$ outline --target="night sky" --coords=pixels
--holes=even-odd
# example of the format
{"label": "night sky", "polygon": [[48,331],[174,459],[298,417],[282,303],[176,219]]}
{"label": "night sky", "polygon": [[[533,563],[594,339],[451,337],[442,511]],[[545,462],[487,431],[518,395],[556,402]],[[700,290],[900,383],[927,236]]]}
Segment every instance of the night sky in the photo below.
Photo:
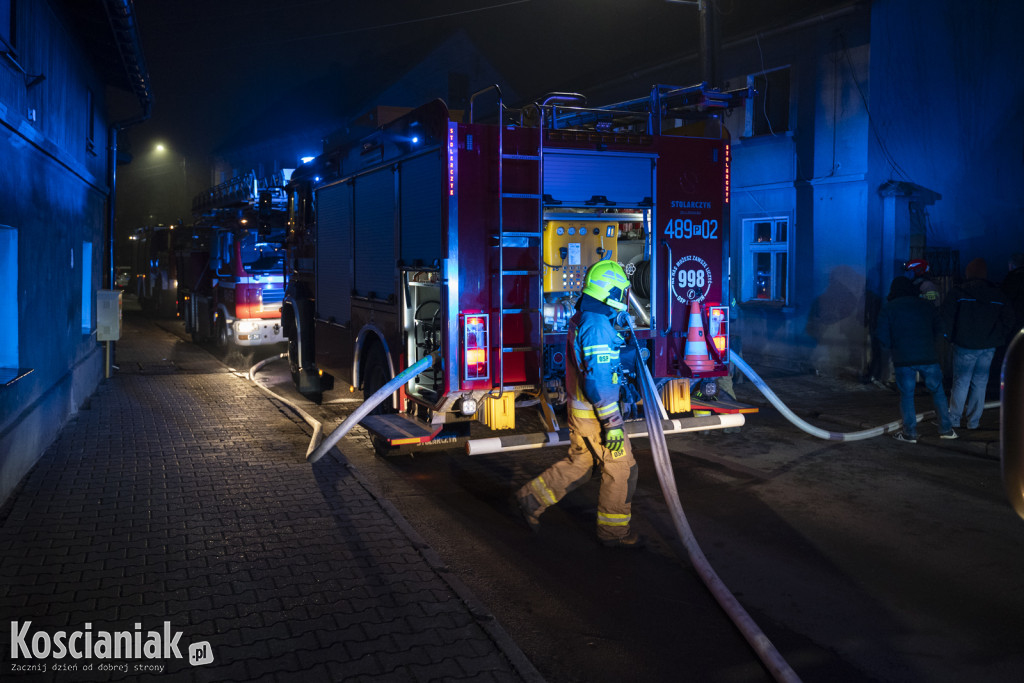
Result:
{"label": "night sky", "polygon": [[[453,32],[463,30],[523,98],[532,99],[557,89],[587,93],[604,80],[697,51],[699,18],[697,7],[661,0],[381,0],[372,3],[343,0],[309,0],[284,3],[273,0],[136,0],[135,7],[155,100],[151,120],[126,132],[120,145],[134,160],[121,170],[123,222],[143,221],[137,214],[153,211],[135,206],[180,205],[210,184],[209,157],[224,145],[255,141],[264,131],[303,125],[303,117],[341,118],[367,102]],[[789,20],[810,10],[837,5],[836,0],[722,0],[717,4],[723,36]],[[133,115],[130,99],[115,103],[115,119]],[[156,185],[177,202],[149,197]],[[167,148],[158,156],[152,152],[158,142]]]}

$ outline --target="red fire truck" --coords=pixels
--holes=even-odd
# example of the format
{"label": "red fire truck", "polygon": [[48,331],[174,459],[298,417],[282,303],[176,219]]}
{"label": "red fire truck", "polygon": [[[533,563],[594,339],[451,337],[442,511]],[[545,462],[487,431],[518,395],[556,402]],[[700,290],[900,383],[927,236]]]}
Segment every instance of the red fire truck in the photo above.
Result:
{"label": "red fire truck", "polygon": [[132,247],[132,263],[131,268],[137,278],[134,287],[130,287],[134,291],[143,310],[162,317],[173,317],[176,311],[177,275],[175,255],[177,249],[181,246],[182,234],[181,226],[156,225],[137,228],[130,235]]}
{"label": "red fire truck", "polygon": [[234,346],[247,347],[285,342],[280,322],[280,309],[284,294],[284,246],[287,213],[283,174],[259,180],[253,172],[216,186],[196,197],[193,202],[194,224],[191,229],[191,241],[178,251],[178,300],[186,331],[198,342],[213,339],[223,348]]}
{"label": "red fire truck", "polygon": [[[293,377],[300,391],[317,400],[333,375],[370,395],[425,356],[439,351],[442,362],[410,379],[363,426],[372,432],[380,449],[403,450],[437,443],[447,447],[467,438],[469,423],[477,419],[492,429],[514,429],[516,408],[539,406],[549,443],[559,431],[556,407],[565,402],[564,380],[566,331],[588,267],[602,258],[622,263],[632,283],[629,312],[668,413],[683,414],[693,410],[689,389],[698,383],[705,396],[712,394],[714,378],[728,374],[728,293],[727,268],[730,147],[720,116],[724,109],[740,104],[748,91],[714,92],[702,86],[684,88],[656,86],[647,98],[591,109],[578,94],[558,94],[518,111],[503,106],[497,85],[474,95],[466,123],[450,120],[445,103],[436,100],[381,126],[366,138],[329,150],[295,172],[289,187],[291,277],[282,310]],[[473,112],[476,101],[496,103],[498,121],[476,123]],[[745,410],[722,400],[699,406],[720,413]],[[696,419],[706,429],[727,425],[715,415]]]}

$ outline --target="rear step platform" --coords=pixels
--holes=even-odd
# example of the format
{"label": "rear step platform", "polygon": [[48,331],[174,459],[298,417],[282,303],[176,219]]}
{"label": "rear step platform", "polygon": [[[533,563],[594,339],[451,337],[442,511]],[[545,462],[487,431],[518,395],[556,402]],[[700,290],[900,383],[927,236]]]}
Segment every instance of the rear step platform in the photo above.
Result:
{"label": "rear step platform", "polygon": [[711,411],[718,414],[748,414],[760,412],[758,407],[745,404],[726,398],[718,398],[713,401],[702,401],[691,398],[691,410],[704,410]]}
{"label": "rear step platform", "polygon": [[359,424],[373,434],[387,441],[390,445],[396,446],[429,442],[440,432],[443,425],[432,426],[422,421],[402,413],[367,415]]}

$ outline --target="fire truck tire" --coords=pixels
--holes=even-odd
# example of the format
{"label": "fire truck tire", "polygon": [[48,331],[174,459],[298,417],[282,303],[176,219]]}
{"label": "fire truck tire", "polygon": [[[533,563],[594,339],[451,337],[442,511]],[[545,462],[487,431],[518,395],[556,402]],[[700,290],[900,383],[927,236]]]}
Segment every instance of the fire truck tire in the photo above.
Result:
{"label": "fire truck tire", "polygon": [[292,380],[296,387],[300,386],[300,372],[298,358],[298,343],[293,336],[289,335],[287,345],[289,368]]}
{"label": "fire truck tire", "polygon": [[230,339],[225,321],[221,319],[217,321],[216,334],[216,344],[219,349],[226,351],[230,345]]}
{"label": "fire truck tire", "polygon": [[[375,343],[369,349],[363,371],[363,388],[364,400],[369,398],[392,379],[390,373],[386,355],[382,346]],[[390,400],[385,400],[374,409],[371,414],[393,413],[395,410]]]}
{"label": "fire truck tire", "polygon": [[383,438],[375,435],[371,437],[371,442],[376,455],[382,457],[390,457],[398,454],[398,447],[392,446]]}

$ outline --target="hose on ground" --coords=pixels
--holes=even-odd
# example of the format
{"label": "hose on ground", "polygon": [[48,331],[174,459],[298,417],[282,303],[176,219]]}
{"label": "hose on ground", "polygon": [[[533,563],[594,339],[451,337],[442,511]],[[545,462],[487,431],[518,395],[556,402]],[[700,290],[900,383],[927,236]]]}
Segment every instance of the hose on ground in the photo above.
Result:
{"label": "hose on ground", "polygon": [[[807,422],[798,416],[771,390],[760,376],[734,351],[730,350],[730,360],[753,382],[755,386],[786,419],[806,433],[822,439],[834,441],[854,441],[872,438],[902,429],[902,420],[896,420],[880,426],[853,432],[834,432],[822,429]],[[927,411],[916,415],[917,422],[936,416],[934,411]],[[999,407],[1001,402],[996,401],[984,403],[984,409]]]}
{"label": "hose on ground", "polygon": [[367,399],[351,414],[341,423],[313,453],[307,455],[307,461],[312,464],[320,459],[357,424],[368,415],[382,402],[409,380],[430,368],[440,358],[440,351],[435,351],[393,378]]}
{"label": "hose on ground", "polygon": [[282,353],[278,356],[274,356],[263,360],[250,367],[246,377],[251,381],[262,391],[274,399],[280,401],[289,407],[313,428],[313,433],[306,453],[307,457],[320,443],[322,436],[322,424],[299,406],[290,400],[268,389],[255,381],[255,373],[265,365],[271,361],[287,357],[288,353]]}
{"label": "hose on ground", "polygon": [[[670,510],[674,526],[693,566],[704,583],[721,607],[739,630],[777,682],[784,683],[798,683],[800,679],[738,601],[721,580],[704,555],[690,527],[680,502],[667,446],[659,417],[654,410],[644,410],[654,462],[664,498]],[[644,406],[654,406],[660,403],[653,381],[649,373],[639,373]],[[633,340],[639,350],[635,332],[630,324]]]}

